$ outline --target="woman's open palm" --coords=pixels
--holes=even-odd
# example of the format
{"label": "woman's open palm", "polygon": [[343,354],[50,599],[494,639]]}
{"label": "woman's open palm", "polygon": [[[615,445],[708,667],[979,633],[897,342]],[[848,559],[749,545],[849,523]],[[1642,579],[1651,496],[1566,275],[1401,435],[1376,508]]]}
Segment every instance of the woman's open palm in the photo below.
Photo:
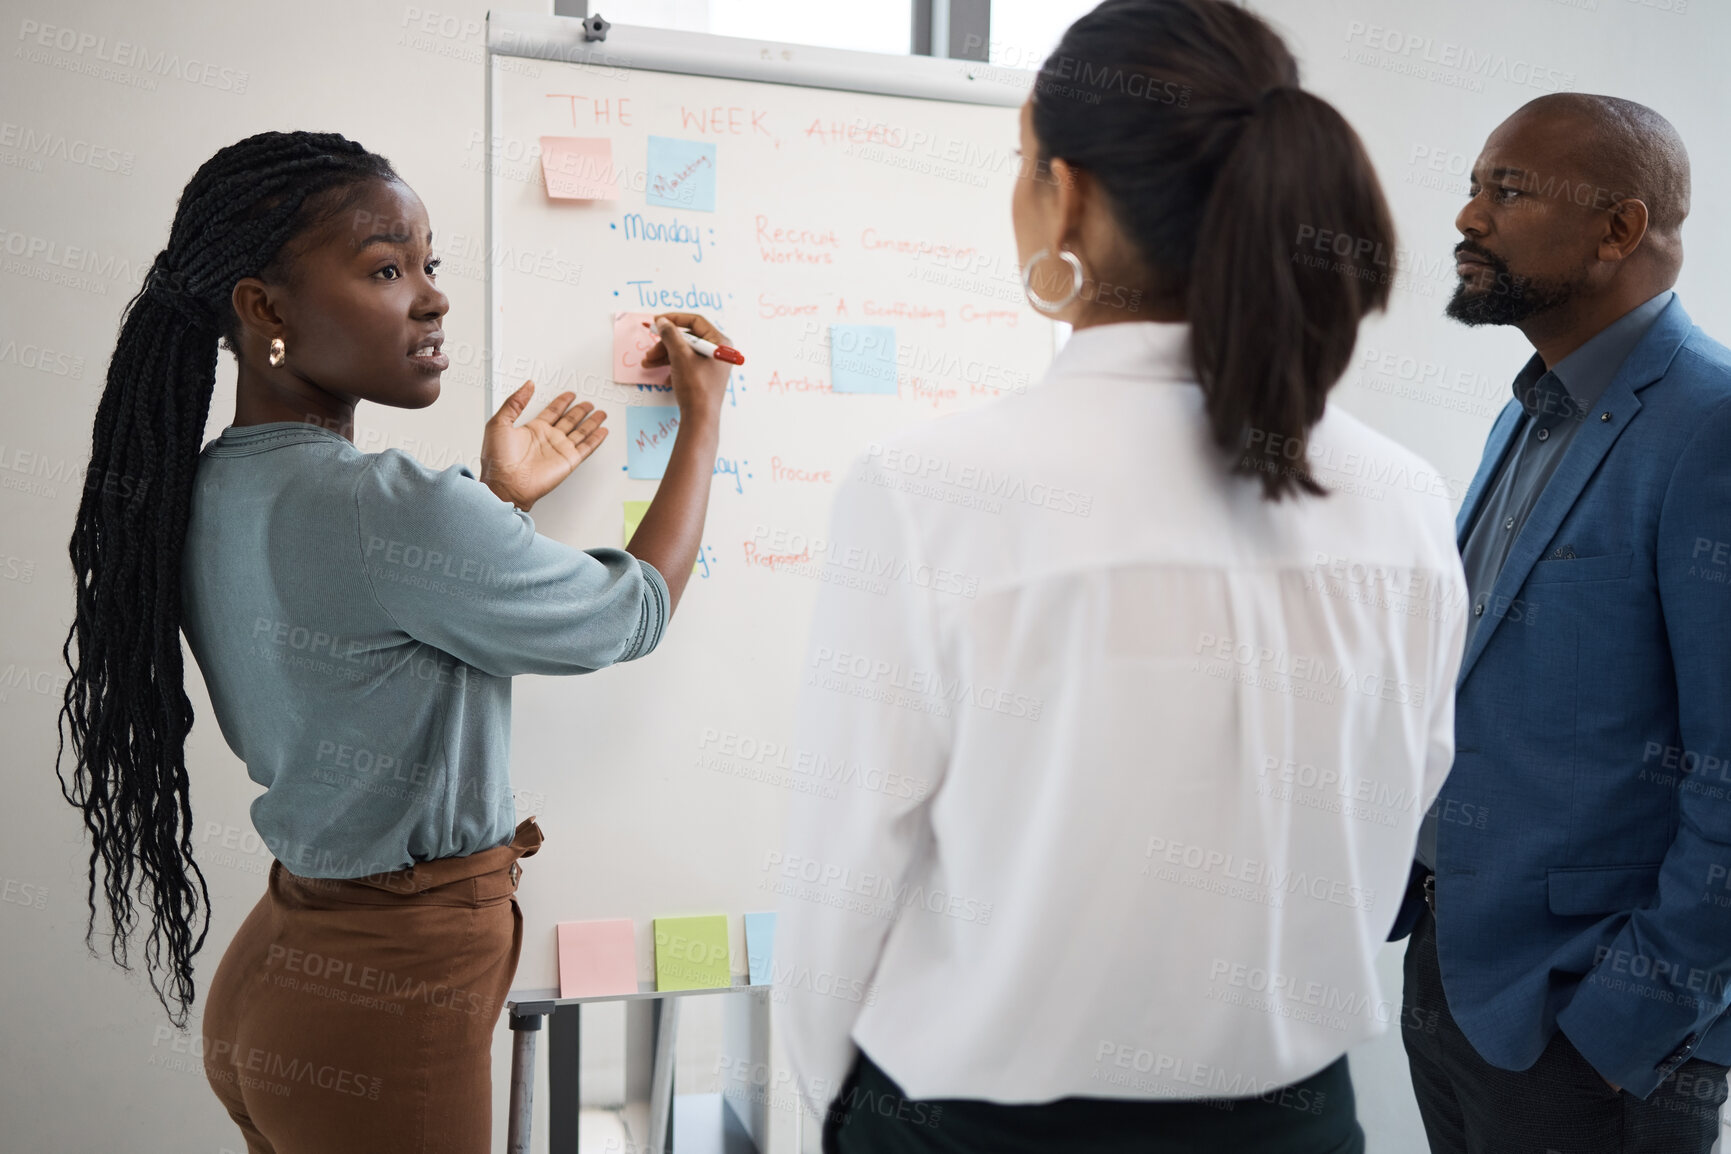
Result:
{"label": "woman's open palm", "polygon": [[528,381],[507,399],[484,426],[480,479],[502,498],[525,510],[560,483],[607,438],[606,414],[587,402],[571,406],[576,394],[568,391],[558,395],[534,418],[520,426],[515,423],[533,394],[533,381]]}

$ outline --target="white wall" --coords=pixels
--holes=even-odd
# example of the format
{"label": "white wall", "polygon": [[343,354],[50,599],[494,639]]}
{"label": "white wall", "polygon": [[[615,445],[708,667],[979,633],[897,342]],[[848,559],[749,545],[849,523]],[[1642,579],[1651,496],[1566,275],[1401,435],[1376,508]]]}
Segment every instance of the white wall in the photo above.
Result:
{"label": "white wall", "polygon": [[[241,1148],[182,1038],[169,1032],[148,988],[83,951],[85,842],[52,773],[71,595],[66,549],[94,414],[121,307],[166,236],[176,197],[198,164],[223,145],[264,128],[337,130],[387,155],[425,200],[446,253],[449,339],[481,347],[481,175],[473,134],[482,127],[481,0],[433,0],[434,4],[305,0],[290,7],[243,2],[142,6],[107,0],[5,0],[0,108],[0,445],[0,731],[11,756],[0,820],[0,1148],[218,1153]],[[1389,315],[1370,324],[1338,401],[1429,457],[1457,496],[1475,467],[1486,428],[1527,348],[1514,331],[1469,331],[1441,319],[1461,174],[1490,128],[1522,102],[1555,85],[1647,102],[1672,119],[1693,151],[1695,216],[1684,232],[1691,256],[1678,288],[1698,323],[1722,337],[1731,332],[1731,295],[1719,274],[1731,244],[1719,213],[1731,167],[1716,135],[1731,111],[1719,56],[1731,36],[1731,9],[1695,0],[1258,0],[1305,60],[1307,82],[1342,107],[1372,149],[1419,272],[1398,289]],[[190,658],[188,690],[199,718],[189,743],[200,857],[210,879],[215,910],[200,972],[204,981],[260,890],[268,858],[245,843],[253,787],[215,728],[207,697]],[[864,5],[758,0],[640,0],[600,10],[610,18],[890,50],[905,42],[907,0]],[[476,459],[482,415],[478,375],[452,374],[441,402],[421,412],[363,410],[356,440],[367,450],[404,446],[436,464]],[[1423,1150],[1396,1032],[1354,1054],[1361,1109],[1374,1153]],[[993,59],[1032,64],[1049,48],[1065,4],[1001,0]],[[1453,47],[1491,60],[1495,75],[1419,77],[1410,63]],[[232,419],[232,368],[224,358],[207,436]],[[495,1052],[499,1139],[509,1042],[502,1026]],[[107,64],[121,41],[179,71],[151,72],[137,57]],[[1391,995],[1398,989],[1399,950],[1383,957]],[[1388,50],[1415,37],[1431,39],[1410,57]],[[1425,375],[1410,396],[1401,389],[1405,372]]]}

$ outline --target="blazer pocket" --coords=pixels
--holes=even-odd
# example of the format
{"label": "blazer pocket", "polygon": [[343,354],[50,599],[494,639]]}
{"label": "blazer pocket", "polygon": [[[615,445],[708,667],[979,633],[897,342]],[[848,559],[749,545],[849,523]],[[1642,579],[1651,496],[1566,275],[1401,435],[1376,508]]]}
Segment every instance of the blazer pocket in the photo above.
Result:
{"label": "blazer pocket", "polygon": [[1527,579],[1528,584],[1544,582],[1610,580],[1626,577],[1631,569],[1632,552],[1565,559],[1541,560],[1535,563]]}
{"label": "blazer pocket", "polygon": [[1661,864],[1649,864],[1591,867],[1560,867],[1547,870],[1548,903],[1551,913],[1565,916],[1594,915],[1627,911],[1643,907],[1656,892]]}

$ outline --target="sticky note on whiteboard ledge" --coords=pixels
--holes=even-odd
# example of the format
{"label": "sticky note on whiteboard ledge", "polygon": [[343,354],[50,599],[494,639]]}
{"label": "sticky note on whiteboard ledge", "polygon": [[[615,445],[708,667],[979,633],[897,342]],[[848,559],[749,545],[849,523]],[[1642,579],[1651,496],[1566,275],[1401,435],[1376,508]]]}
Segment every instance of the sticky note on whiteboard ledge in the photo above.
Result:
{"label": "sticky note on whiteboard ledge", "polygon": [[648,136],[646,198],[647,204],[709,212],[715,212],[716,180],[716,148],[714,143],[653,136]]}
{"label": "sticky note on whiteboard ledge", "polygon": [[613,316],[613,359],[612,378],[616,383],[665,385],[670,381],[670,365],[644,369],[641,363],[643,356],[655,346],[659,339],[655,330],[643,327],[643,322],[652,322],[652,313],[618,312]]}
{"label": "sticky note on whiteboard ledge", "polygon": [[679,425],[679,409],[675,406],[630,406],[627,410],[627,475],[633,479],[659,479],[664,475]]}
{"label": "sticky note on whiteboard ledge", "polygon": [[607,920],[561,923],[557,924],[560,985],[560,998],[587,997],[638,993],[634,924],[630,919]]}
{"label": "sticky note on whiteboard ledge", "polygon": [[540,140],[543,175],[548,197],[555,199],[616,200],[618,195],[612,159],[610,139],[542,136]]}
{"label": "sticky note on whiteboard ledge", "polygon": [[702,989],[731,986],[732,982],[729,954],[728,924],[726,915],[654,918],[656,990]]}
{"label": "sticky note on whiteboard ledge", "polygon": [[776,912],[750,912],[743,914],[750,985],[773,985],[773,949],[776,918]]}
{"label": "sticky note on whiteboard ledge", "polygon": [[891,326],[837,324],[830,326],[831,346],[831,389],[836,393],[897,394],[897,354],[895,329]]}

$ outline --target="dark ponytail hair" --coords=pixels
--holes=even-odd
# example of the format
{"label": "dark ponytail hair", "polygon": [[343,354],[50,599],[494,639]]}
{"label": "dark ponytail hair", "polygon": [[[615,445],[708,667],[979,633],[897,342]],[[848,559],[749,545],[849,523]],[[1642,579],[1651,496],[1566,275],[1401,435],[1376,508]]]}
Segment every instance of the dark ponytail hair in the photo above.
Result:
{"label": "dark ponytail hair", "polygon": [[[85,486],[69,548],[76,584],[76,615],[61,653],[71,673],[65,692],[56,767],[66,799],[81,810],[90,838],[87,945],[95,953],[97,866],[102,864],[113,961],[127,969],[135,887],[152,912],[145,954],[152,987],[177,1026],[184,1027],[195,992],[192,964],[208,929],[209,890],[192,854],[192,817],[183,747],[194,716],[184,689],[181,641],[181,566],[195,469],[212,396],[219,343],[239,356],[239,325],[229,300],[236,282],[245,276],[283,277],[292,259],[290,242],[349,205],[369,181],[398,179],[388,161],[335,133],[266,132],[223,148],[201,166],[181,194],[166,246],[125,308],[96,416]],[[60,767],[68,727],[77,764],[70,784]]]}
{"label": "dark ponytail hair", "polygon": [[1324,413],[1326,394],[1349,363],[1360,319],[1387,304],[1395,245],[1392,220],[1371,164],[1356,133],[1330,104],[1298,88],[1298,65],[1276,33],[1255,14],[1220,0],[1107,0],[1071,26],[1036,78],[1031,115],[1042,161],[1060,158],[1094,177],[1151,274],[1156,298],[1185,306],[1191,328],[1191,352],[1215,443],[1235,458],[1234,471],[1259,476],[1266,497],[1325,492],[1308,471],[1303,449],[1309,429]]}

